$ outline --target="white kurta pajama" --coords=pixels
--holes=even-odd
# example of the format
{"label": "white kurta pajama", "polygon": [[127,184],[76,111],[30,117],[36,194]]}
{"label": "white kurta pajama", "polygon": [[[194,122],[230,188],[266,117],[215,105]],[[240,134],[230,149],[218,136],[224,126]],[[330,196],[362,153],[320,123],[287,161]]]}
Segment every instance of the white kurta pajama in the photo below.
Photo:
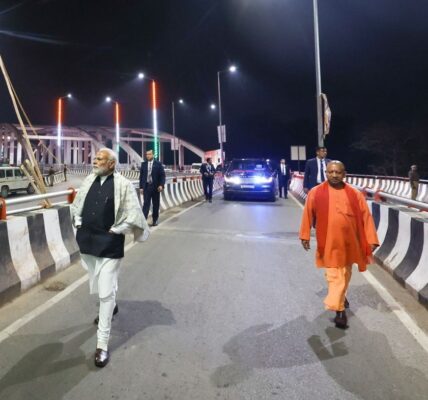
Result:
{"label": "white kurta pajama", "polygon": [[[98,294],[100,302],[98,331],[97,332],[97,348],[108,351],[108,344],[111,328],[111,323],[113,311],[116,304],[116,295],[118,287],[118,280],[121,258],[115,258],[99,257],[89,254],[81,253],[82,266],[88,271],[90,294]],[[109,229],[116,234],[126,234],[133,233],[135,241],[141,242],[147,240],[150,232],[139,203],[136,192],[130,181],[115,172],[113,176],[114,180],[114,223]],[[97,177],[97,174],[91,174],[84,181],[71,207],[72,215],[75,227],[79,227],[82,223],[82,213],[87,194]],[[106,181],[107,176],[99,178],[101,186]]]}

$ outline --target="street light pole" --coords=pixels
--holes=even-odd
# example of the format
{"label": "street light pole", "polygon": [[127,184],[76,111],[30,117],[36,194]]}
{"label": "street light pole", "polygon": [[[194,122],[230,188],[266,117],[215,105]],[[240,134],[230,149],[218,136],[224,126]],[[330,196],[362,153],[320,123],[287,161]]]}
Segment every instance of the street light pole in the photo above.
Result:
{"label": "street light pole", "polygon": [[323,131],[322,104],[321,89],[321,78],[320,55],[319,33],[318,12],[318,0],[313,0],[314,18],[314,24],[315,46],[315,54],[316,76],[316,92],[317,114],[317,141],[319,147],[324,146]]}
{"label": "street light pole", "polygon": [[108,103],[114,102],[115,124],[115,138],[116,146],[115,150],[113,145],[112,148],[116,151],[118,164],[119,164],[119,160],[120,146],[119,141],[120,143],[120,106],[118,101],[114,100],[109,96],[107,96],[105,100]]}
{"label": "street light pole", "polygon": [[172,119],[173,127],[172,125],[173,131],[173,148],[174,166],[174,171],[176,171],[176,139],[175,120],[175,103],[176,102],[172,101]]}
{"label": "street light pole", "polygon": [[224,166],[223,153],[223,138],[222,119],[222,115],[221,96],[221,92],[220,75],[221,71],[218,71],[217,74],[218,91],[218,95],[219,123],[219,128],[220,154],[220,162],[222,166],[223,168]]}
{"label": "street light pole", "polygon": [[71,93],[70,93],[65,96],[62,96],[58,98],[57,105],[57,146],[58,148],[57,161],[59,165],[61,162],[61,153],[62,135],[62,131],[63,109],[63,99],[67,98],[71,99],[72,97]]}

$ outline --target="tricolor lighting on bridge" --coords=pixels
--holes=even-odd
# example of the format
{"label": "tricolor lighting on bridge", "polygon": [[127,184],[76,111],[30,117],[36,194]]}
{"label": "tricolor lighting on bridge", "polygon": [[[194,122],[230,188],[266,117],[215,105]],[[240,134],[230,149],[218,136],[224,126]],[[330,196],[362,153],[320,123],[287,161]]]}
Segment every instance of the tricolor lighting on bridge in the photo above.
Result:
{"label": "tricolor lighting on bridge", "polygon": [[156,87],[156,83],[153,79],[152,82],[152,103],[153,123],[154,145],[154,157],[156,158],[160,157],[159,150],[160,150],[158,140],[158,132],[157,111],[157,102]]}
{"label": "tricolor lighting on bridge", "polygon": [[63,96],[58,98],[57,113],[57,144],[59,149],[58,151],[59,155],[61,151],[60,151],[62,139],[62,129],[63,109],[63,98],[67,98],[71,99],[73,94],[69,93],[65,96]]}
{"label": "tricolor lighting on bridge", "polygon": [[119,152],[120,148],[119,144],[120,136],[120,121],[119,104],[117,101],[115,104],[115,118],[116,138],[116,151],[118,158],[118,162],[119,160]]}
{"label": "tricolor lighting on bridge", "polygon": [[120,140],[120,107],[119,102],[114,100],[109,96],[105,97],[105,101],[109,103],[113,102],[115,105],[115,138],[116,144],[115,149],[119,164]]}
{"label": "tricolor lighting on bridge", "polygon": [[61,145],[62,127],[62,97],[58,98],[57,117],[57,143],[59,149]]}

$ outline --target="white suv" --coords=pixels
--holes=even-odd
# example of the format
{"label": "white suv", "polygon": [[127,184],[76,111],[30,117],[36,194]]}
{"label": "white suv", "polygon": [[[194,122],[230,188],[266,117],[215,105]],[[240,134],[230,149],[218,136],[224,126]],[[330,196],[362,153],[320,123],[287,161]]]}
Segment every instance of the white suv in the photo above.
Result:
{"label": "white suv", "polygon": [[0,166],[0,197],[6,198],[10,193],[25,190],[29,194],[34,194],[34,189],[29,180],[24,174],[18,167],[4,166]]}
{"label": "white suv", "polygon": [[192,163],[191,166],[190,172],[193,174],[200,173],[200,169],[202,165],[202,163]]}

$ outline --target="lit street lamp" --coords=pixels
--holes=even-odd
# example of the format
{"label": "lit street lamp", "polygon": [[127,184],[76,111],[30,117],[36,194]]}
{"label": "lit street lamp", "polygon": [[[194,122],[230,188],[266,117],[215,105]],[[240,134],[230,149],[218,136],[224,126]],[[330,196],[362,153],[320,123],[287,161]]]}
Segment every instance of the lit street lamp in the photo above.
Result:
{"label": "lit street lamp", "polygon": [[119,158],[120,144],[119,146],[120,138],[120,109],[119,102],[114,100],[109,96],[108,95],[105,99],[106,102],[109,103],[113,102],[115,105],[115,124],[116,142],[116,146],[117,160],[119,164]]}
{"label": "lit street lamp", "polygon": [[213,102],[211,105],[210,103],[210,108],[211,110],[215,110],[216,108],[216,106]]}
{"label": "lit street lamp", "polygon": [[[235,65],[231,65],[227,70],[219,71],[217,71],[217,75],[218,95],[218,99],[219,121],[219,125],[218,129],[220,148],[220,162],[223,167],[224,161],[223,147],[223,143],[225,140],[225,126],[223,126],[222,121],[222,117],[221,94],[221,88],[220,77],[221,73],[228,71],[232,73],[234,73],[237,71],[237,67]],[[211,104],[211,109],[215,109],[212,106]]]}
{"label": "lit street lamp", "polygon": [[159,159],[160,161],[160,149],[158,137],[158,132],[157,109],[157,103],[156,82],[154,79],[147,76],[144,73],[140,72],[137,76],[140,80],[144,79],[148,79],[152,81],[152,112],[154,143],[154,157]]}
{"label": "lit street lamp", "polygon": [[[172,118],[173,138],[173,147],[174,167],[174,171],[178,170],[177,169],[176,162],[176,152],[177,148],[176,137],[176,132],[175,113],[175,103],[176,102],[172,101]],[[182,99],[180,99],[178,100],[179,104],[184,104],[184,100]]]}
{"label": "lit street lamp", "polygon": [[73,94],[69,93],[67,95],[59,97],[57,101],[57,145],[58,149],[57,160],[59,164],[61,161],[61,150],[62,134],[62,130],[63,108],[63,99],[67,98],[71,99]]}

